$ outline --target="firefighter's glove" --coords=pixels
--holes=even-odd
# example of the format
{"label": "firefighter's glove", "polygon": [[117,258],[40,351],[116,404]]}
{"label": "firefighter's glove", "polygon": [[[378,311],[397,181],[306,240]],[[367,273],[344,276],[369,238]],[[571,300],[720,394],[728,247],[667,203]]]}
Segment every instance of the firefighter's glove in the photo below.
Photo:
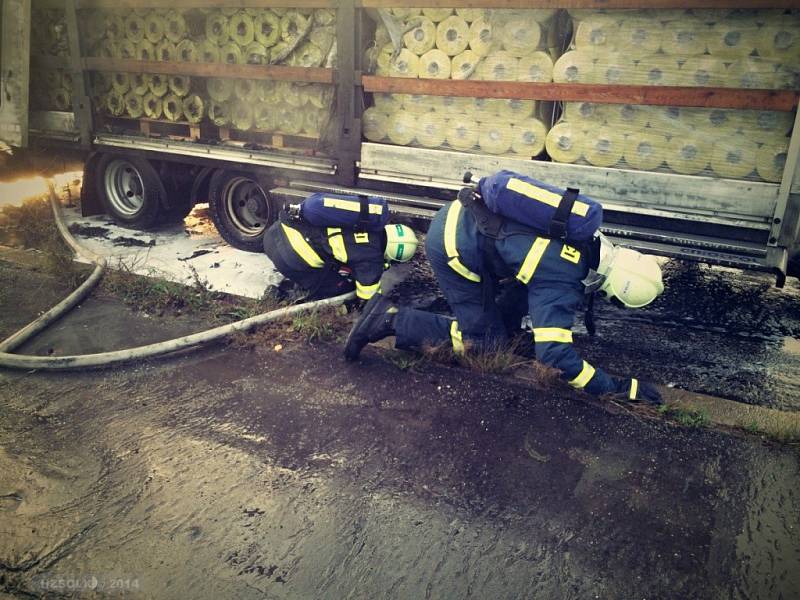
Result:
{"label": "firefighter's glove", "polygon": [[366,303],[366,301],[359,298],[354,298],[344,302],[344,306],[346,307],[348,313],[358,312],[360,313]]}

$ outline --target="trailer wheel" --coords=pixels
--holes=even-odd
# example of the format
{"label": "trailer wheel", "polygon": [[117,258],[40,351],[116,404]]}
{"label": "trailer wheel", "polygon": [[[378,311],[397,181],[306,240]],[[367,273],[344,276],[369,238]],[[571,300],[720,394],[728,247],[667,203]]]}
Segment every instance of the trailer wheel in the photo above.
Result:
{"label": "trailer wheel", "polygon": [[96,174],[96,188],[107,213],[121,224],[129,227],[145,229],[152,227],[157,223],[161,209],[161,199],[165,192],[157,172],[147,160],[136,157],[125,157],[113,155],[105,155],[98,162]]}
{"label": "trailer wheel", "polygon": [[219,170],[212,176],[209,186],[209,206],[211,218],[222,237],[230,244],[239,249],[254,252],[263,252],[262,238],[266,229],[275,219],[277,214],[273,207],[268,194],[255,178],[251,174],[240,172]]}

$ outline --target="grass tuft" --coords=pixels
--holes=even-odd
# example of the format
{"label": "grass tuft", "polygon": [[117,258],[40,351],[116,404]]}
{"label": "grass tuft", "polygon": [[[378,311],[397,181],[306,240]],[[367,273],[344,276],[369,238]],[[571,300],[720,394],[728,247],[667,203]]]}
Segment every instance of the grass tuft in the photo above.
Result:
{"label": "grass tuft", "polygon": [[658,411],[667,418],[677,423],[682,426],[690,428],[700,428],[707,427],[710,422],[709,416],[707,411],[703,409],[691,409],[664,404],[658,407]]}

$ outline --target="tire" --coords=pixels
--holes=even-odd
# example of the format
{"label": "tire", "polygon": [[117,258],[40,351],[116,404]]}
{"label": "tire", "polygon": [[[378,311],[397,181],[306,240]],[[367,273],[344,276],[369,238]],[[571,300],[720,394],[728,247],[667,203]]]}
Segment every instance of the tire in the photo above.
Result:
{"label": "tire", "polygon": [[105,154],[98,162],[96,174],[96,189],[106,211],[116,222],[127,227],[142,229],[147,229],[157,225],[161,213],[162,200],[165,195],[164,188],[156,171],[147,160],[137,157],[128,157],[119,155]]}
{"label": "tire", "polygon": [[212,221],[223,238],[231,245],[239,249],[252,252],[263,252],[263,236],[268,226],[277,218],[277,211],[270,199],[268,193],[252,174],[236,171],[218,170],[212,177],[209,184],[209,210]]}

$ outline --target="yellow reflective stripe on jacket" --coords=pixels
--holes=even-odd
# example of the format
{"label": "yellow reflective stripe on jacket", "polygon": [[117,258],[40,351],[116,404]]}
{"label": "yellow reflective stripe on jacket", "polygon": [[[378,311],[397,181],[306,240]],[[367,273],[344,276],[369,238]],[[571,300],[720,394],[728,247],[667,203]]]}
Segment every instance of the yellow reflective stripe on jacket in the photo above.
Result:
{"label": "yellow reflective stripe on jacket", "polygon": [[448,259],[448,265],[459,274],[469,280],[475,282],[481,282],[481,277],[467,268],[461,261],[458,252],[456,238],[456,234],[459,216],[463,205],[457,200],[450,205],[446,219],[444,231],[444,241],[445,249]]}
{"label": "yellow reflective stripe on jacket", "polygon": [[516,277],[520,281],[525,284],[528,284],[535,272],[543,255],[546,250],[550,240],[546,238],[537,238],[532,245]]}
{"label": "yellow reflective stripe on jacket", "polygon": [[631,400],[635,400],[638,392],[638,381],[636,378],[632,378],[631,381],[631,385],[629,395],[629,399]]}
{"label": "yellow reflective stripe on jacket", "polygon": [[[323,198],[323,206],[329,208],[335,208],[355,212],[361,212],[361,203],[357,201],[348,200],[336,198]],[[381,215],[383,211],[383,206],[378,204],[370,204],[368,206],[368,210],[369,214]]]}
{"label": "yellow reflective stripe on jacket", "polygon": [[331,247],[335,259],[342,263],[347,263],[348,257],[341,228],[327,228],[328,241]]}
{"label": "yellow reflective stripe on jacket", "polygon": [[[558,194],[516,178],[510,178],[507,183],[506,188],[543,203],[555,208],[559,206],[562,196]],[[583,202],[576,200],[573,205],[571,212],[583,217],[587,215],[589,209],[589,205]]]}
{"label": "yellow reflective stripe on jacket", "polygon": [[534,338],[536,343],[552,342],[565,343],[573,343],[573,334],[571,330],[562,328],[548,327],[544,328],[534,328],[533,331]]}
{"label": "yellow reflective stripe on jacket", "polygon": [[462,334],[458,327],[458,323],[455,320],[451,322],[450,331],[451,341],[454,353],[460,356],[465,353],[465,348],[463,342]]}
{"label": "yellow reflective stripe on jacket", "polygon": [[569,382],[570,385],[578,389],[583,389],[589,382],[595,374],[595,368],[584,360],[582,369],[578,376]]}
{"label": "yellow reflective stripe on jacket", "polygon": [[373,297],[376,293],[380,291],[380,282],[370,285],[364,285],[357,281],[356,282],[356,294],[359,299],[368,300]]}
{"label": "yellow reflective stripe on jacket", "polygon": [[293,250],[312,268],[323,268],[324,262],[321,258],[308,243],[300,232],[295,229],[290,227],[283,223],[281,223],[284,232]]}

